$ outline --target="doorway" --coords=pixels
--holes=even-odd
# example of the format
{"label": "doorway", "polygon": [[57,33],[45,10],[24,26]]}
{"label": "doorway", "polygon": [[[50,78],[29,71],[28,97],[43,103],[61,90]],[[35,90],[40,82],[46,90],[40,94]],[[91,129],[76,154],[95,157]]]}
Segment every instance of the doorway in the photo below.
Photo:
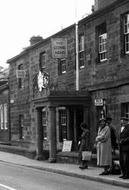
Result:
{"label": "doorway", "polygon": [[69,132],[70,140],[74,141],[73,142],[72,150],[75,151],[79,150],[78,149],[78,142],[82,132],[80,126],[80,125],[83,121],[83,116],[84,114],[83,107],[79,106],[74,106],[76,107],[70,107],[69,112],[70,116],[69,117],[70,121],[69,122]]}

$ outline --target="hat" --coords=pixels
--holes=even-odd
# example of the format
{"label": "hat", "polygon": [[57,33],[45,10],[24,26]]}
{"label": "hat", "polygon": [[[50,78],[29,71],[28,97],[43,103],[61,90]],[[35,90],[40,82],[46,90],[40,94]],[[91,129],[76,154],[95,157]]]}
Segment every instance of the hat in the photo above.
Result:
{"label": "hat", "polygon": [[100,117],[99,122],[103,121],[107,121],[106,120],[105,118],[101,118]]}
{"label": "hat", "polygon": [[125,117],[121,117],[121,120],[129,121],[129,118],[128,118],[124,116]]}

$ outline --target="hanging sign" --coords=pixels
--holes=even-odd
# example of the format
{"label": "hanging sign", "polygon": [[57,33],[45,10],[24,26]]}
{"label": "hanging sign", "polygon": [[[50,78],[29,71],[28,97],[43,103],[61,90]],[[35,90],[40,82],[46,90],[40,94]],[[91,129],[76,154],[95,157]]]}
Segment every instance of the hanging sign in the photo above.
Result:
{"label": "hanging sign", "polygon": [[95,99],[95,100],[94,103],[95,101],[95,106],[103,106],[103,99]]}
{"label": "hanging sign", "polygon": [[59,58],[60,59],[68,57],[67,56],[67,39],[65,38],[54,38],[51,40],[52,46],[52,57],[55,58]]}

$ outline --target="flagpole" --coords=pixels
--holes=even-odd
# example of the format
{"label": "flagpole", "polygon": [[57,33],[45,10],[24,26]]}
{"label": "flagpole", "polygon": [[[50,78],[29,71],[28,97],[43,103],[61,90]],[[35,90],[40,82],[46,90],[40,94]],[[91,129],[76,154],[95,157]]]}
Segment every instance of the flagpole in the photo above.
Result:
{"label": "flagpole", "polygon": [[78,48],[78,25],[77,10],[77,0],[75,0],[75,32],[76,46],[76,91],[79,91],[79,63]]}

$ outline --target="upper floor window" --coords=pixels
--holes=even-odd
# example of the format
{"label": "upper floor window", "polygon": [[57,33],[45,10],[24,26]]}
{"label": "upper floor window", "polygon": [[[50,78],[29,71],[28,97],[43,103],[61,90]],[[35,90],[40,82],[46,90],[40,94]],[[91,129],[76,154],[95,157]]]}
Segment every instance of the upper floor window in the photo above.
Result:
{"label": "upper floor window", "polygon": [[107,58],[107,33],[104,33],[100,35],[99,38],[99,52],[100,60],[101,62],[106,60]]}
{"label": "upper floor window", "polygon": [[46,52],[41,52],[40,55],[40,70],[43,70],[41,69],[45,68],[46,62]]}
{"label": "upper floor window", "polygon": [[124,18],[124,43],[125,49],[125,53],[129,53],[129,13],[125,15]]}
{"label": "upper floor window", "polygon": [[83,34],[79,36],[79,67],[80,69],[84,68],[84,35]]}
{"label": "upper floor window", "polygon": [[58,67],[59,66],[58,68],[59,72],[60,75],[66,73],[66,59],[59,59],[58,65],[59,63]]}
{"label": "upper floor window", "polygon": [[18,67],[18,88],[20,89],[24,88],[24,75],[23,64],[20,64]]}
{"label": "upper floor window", "polygon": [[97,42],[98,57],[99,62],[102,62],[107,60],[107,34],[106,23],[104,23],[96,27],[97,31],[96,30],[97,34],[97,39],[96,44]]}

